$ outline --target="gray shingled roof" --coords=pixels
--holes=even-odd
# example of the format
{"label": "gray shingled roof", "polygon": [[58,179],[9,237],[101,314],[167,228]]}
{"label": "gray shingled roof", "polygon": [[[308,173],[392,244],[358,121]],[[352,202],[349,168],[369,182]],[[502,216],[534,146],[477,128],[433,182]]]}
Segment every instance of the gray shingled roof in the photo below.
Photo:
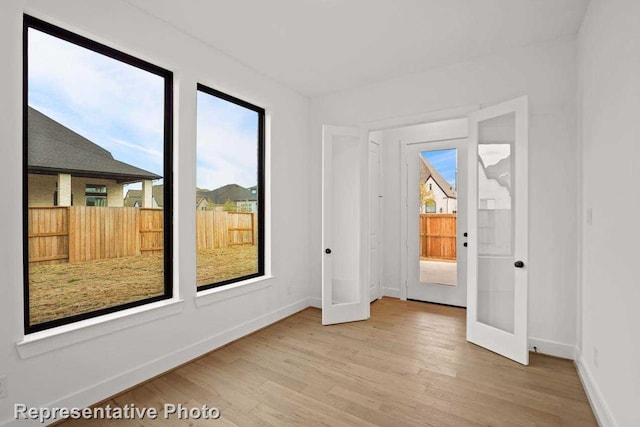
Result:
{"label": "gray shingled roof", "polygon": [[93,177],[115,179],[121,182],[132,182],[147,179],[159,179],[163,177],[153,173],[114,159],[110,152],[64,126],[29,106],[28,111],[28,172],[49,174],[60,173],[68,173],[74,176]]}
{"label": "gray shingled roof", "polygon": [[236,184],[229,184],[213,190],[209,191],[198,190],[197,195],[207,198],[209,202],[219,205],[223,204],[228,200],[233,202],[240,201],[253,201],[257,200],[257,192],[252,194],[251,190]]}
{"label": "gray shingled roof", "polygon": [[430,176],[432,177],[438,186],[441,188],[448,198],[457,198],[457,192],[454,187],[450,185],[426,159],[421,155],[419,156],[421,160],[420,167],[420,178],[422,183],[426,182]]}

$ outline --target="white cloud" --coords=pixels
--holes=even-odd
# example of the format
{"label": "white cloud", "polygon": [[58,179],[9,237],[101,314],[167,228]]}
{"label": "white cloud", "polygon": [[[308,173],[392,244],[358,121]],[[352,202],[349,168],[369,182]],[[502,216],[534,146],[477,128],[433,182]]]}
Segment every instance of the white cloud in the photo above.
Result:
{"label": "white cloud", "polygon": [[[162,161],[156,155],[140,164],[140,156],[135,154],[136,147],[144,147],[149,152],[162,153],[163,137],[164,81],[161,77],[30,28],[29,31],[29,103],[44,113],[113,153],[120,160],[162,174]],[[118,144],[117,140],[130,142],[130,146]]]}
{"label": "white cloud", "polygon": [[[40,32],[30,28],[29,33],[29,104],[111,152],[116,159],[162,175],[164,103],[163,78]],[[249,187],[257,184],[257,113],[207,94],[198,93],[197,182],[198,187],[213,189],[231,183]]]}
{"label": "white cloud", "polygon": [[234,183],[245,187],[249,187],[257,184],[257,139],[239,133],[230,127],[218,127],[214,125],[203,124],[198,126],[198,134],[197,157],[198,161],[197,180],[198,187],[211,189]]}
{"label": "white cloud", "polygon": [[245,187],[249,187],[257,184],[257,113],[205,94],[199,93],[198,98],[197,157],[197,187],[213,189],[229,184],[237,184]]}
{"label": "white cloud", "polygon": [[162,160],[163,153],[156,149],[142,146],[122,140],[113,137],[112,141],[116,144],[138,151],[145,153],[158,158]]}

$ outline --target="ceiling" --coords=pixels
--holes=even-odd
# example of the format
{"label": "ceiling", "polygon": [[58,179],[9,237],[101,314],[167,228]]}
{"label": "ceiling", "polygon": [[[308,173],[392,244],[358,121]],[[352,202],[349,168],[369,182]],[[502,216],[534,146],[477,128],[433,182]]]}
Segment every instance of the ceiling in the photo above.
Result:
{"label": "ceiling", "polygon": [[355,87],[431,68],[464,61],[508,48],[575,34],[579,29],[589,0],[181,0],[124,0],[264,74],[308,96],[312,96]]}

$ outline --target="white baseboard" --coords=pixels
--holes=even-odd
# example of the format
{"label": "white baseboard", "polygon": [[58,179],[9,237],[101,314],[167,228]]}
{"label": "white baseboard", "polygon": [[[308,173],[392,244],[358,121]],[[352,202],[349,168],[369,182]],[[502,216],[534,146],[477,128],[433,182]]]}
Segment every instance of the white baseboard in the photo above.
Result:
{"label": "white baseboard", "polygon": [[382,286],[381,291],[382,296],[387,296],[395,298],[399,298],[401,297],[400,293],[400,289],[388,288],[383,287]]}
{"label": "white baseboard", "polygon": [[618,426],[609,407],[606,402],[603,395],[594,379],[588,366],[578,351],[575,363],[579,377],[581,381],[597,421],[600,427],[616,427]]}
{"label": "white baseboard", "polygon": [[[529,337],[528,341],[529,343],[529,350],[533,352],[537,350],[537,352],[540,353],[557,357],[566,359],[575,360],[576,354],[576,347],[573,345],[535,338]],[[535,346],[536,350],[533,350]]]}
{"label": "white baseboard", "polygon": [[[321,308],[321,299],[309,297],[296,302],[195,343],[190,346],[158,358],[95,385],[73,393],[43,406],[50,407],[86,407],[134,386],[231,342],[309,307]],[[533,338],[529,338],[529,345],[532,350],[535,345],[539,353],[575,360],[577,371],[600,427],[618,427],[612,414],[579,351],[571,345]],[[400,298],[400,289],[382,288],[382,295],[396,298]],[[0,427],[17,425],[24,426],[26,422],[11,419],[0,422]],[[32,425],[43,425],[37,422]]]}
{"label": "white baseboard", "polygon": [[322,307],[322,299],[320,298],[309,297],[309,306],[312,307],[321,309]]}
{"label": "white baseboard", "polygon": [[[56,407],[87,407],[172,369],[242,337],[300,311],[312,305],[312,298],[306,298],[271,312],[195,343],[190,346],[150,361],[90,387],[86,388],[44,405],[49,408]],[[10,419],[0,422],[0,426],[29,425],[27,421]],[[36,421],[33,425],[43,426]],[[57,420],[51,419],[51,423]]]}

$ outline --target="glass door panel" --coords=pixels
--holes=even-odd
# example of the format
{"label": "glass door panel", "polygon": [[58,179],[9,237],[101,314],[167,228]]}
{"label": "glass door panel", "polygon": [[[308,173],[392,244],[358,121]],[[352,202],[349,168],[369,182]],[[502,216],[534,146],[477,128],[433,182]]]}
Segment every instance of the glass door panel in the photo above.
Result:
{"label": "glass door panel", "polygon": [[515,113],[511,113],[485,120],[478,123],[478,245],[478,321],[511,333],[514,331],[514,230],[514,211],[513,206],[515,195],[513,183],[515,150]]}

